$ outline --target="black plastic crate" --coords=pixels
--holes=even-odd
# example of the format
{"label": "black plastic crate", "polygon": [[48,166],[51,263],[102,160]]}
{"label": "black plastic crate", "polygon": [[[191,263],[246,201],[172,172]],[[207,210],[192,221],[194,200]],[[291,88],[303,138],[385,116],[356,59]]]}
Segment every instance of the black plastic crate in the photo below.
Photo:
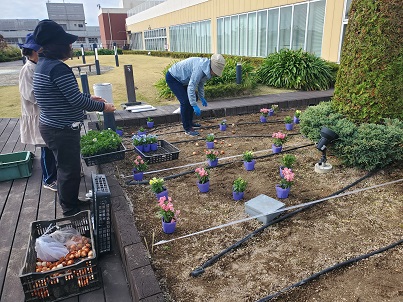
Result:
{"label": "black plastic crate", "polygon": [[91,239],[91,245],[95,248],[95,243],[94,239],[90,213],[89,211],[83,211],[75,215],[50,221],[36,221],[31,223],[31,230],[24,263],[19,275],[25,295],[25,301],[57,301],[88,292],[102,287],[102,279],[97,260],[97,252],[93,247],[93,257],[89,258],[83,259],[76,263],[62,268],[44,272],[35,272],[36,268],[37,255],[35,249],[35,243],[36,239],[45,233],[50,225],[52,232],[56,230],[56,226],[62,228],[74,228],[82,235]]}
{"label": "black plastic crate", "polygon": [[152,151],[145,153],[139,150],[135,147],[134,150],[145,160],[150,164],[158,163],[177,159],[179,158],[179,149],[175,147],[171,144],[164,140],[158,140],[158,148],[156,151]]}
{"label": "black plastic crate", "polygon": [[94,218],[94,231],[97,251],[99,255],[112,251],[111,244],[111,195],[105,174],[92,174],[92,188],[93,196],[92,211]]}
{"label": "black plastic crate", "polygon": [[112,162],[122,160],[125,158],[125,154],[126,150],[125,146],[122,143],[118,151],[91,156],[86,157],[82,157],[88,167],[89,166],[98,165]]}

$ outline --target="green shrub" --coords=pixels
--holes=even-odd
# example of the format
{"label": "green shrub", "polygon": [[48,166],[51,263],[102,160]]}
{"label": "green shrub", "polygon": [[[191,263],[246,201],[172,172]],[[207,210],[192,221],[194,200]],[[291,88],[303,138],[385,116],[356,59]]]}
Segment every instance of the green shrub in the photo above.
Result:
{"label": "green shrub", "polygon": [[[114,55],[114,51],[110,49],[106,49],[100,48],[98,50],[98,55]],[[80,57],[82,54],[81,49],[77,50],[74,50],[73,55],[75,57]],[[87,50],[84,52],[85,56],[93,56],[95,55],[94,51],[87,51]],[[119,48],[118,47],[117,52],[120,56],[121,55],[123,54],[123,50]]]}
{"label": "green shrub", "polygon": [[6,46],[0,50],[0,62],[6,62],[20,60],[22,57],[21,52],[19,48],[10,46]]}
{"label": "green shrub", "polygon": [[403,11],[401,7],[401,1],[391,0],[376,1],[370,0],[357,0],[352,2],[349,18],[341,54],[340,69],[337,76],[333,101],[336,110],[342,113],[350,119],[356,122],[367,122],[374,123],[381,122],[385,118],[403,118],[403,64]]}
{"label": "green shrub", "polygon": [[337,140],[328,146],[338,158],[340,158],[345,165],[357,167],[366,170],[370,170],[384,167],[395,161],[403,160],[403,123],[397,119],[385,119],[385,124],[371,124],[365,123],[358,126],[344,117],[340,114],[333,111],[332,105],[329,101],[328,103],[321,103],[316,106],[309,107],[301,114],[301,132],[310,139],[316,142],[320,139],[320,130],[324,126],[336,132],[339,136]]}
{"label": "green shrub", "polygon": [[322,90],[330,88],[334,82],[334,76],[330,67],[324,60],[310,53],[300,50],[296,51],[287,49],[283,49],[279,52],[270,54],[265,60],[257,72],[260,82],[266,85],[281,88],[308,90]]}

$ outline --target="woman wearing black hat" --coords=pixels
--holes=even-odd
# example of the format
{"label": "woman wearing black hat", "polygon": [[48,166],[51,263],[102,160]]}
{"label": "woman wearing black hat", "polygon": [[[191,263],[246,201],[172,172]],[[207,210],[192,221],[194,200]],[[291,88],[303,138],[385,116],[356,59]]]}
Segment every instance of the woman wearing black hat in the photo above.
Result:
{"label": "woman wearing black hat", "polygon": [[35,68],[38,61],[38,53],[41,47],[41,46],[35,43],[32,33],[26,35],[26,42],[22,46],[22,54],[28,59],[21,70],[19,76],[19,90],[21,98],[20,138],[22,143],[34,145],[37,147],[41,147],[41,160],[43,187],[57,192],[57,182],[56,184],[57,175],[56,164],[54,156],[51,150],[47,148],[39,130],[39,116],[40,110],[35,99],[33,89],[33,77]]}
{"label": "woman wearing black hat", "polygon": [[47,145],[54,153],[57,164],[57,181],[59,201],[65,216],[74,215],[80,211],[80,203],[78,196],[81,177],[80,140],[80,126],[84,118],[83,110],[111,112],[115,111],[114,104],[105,103],[105,99],[80,92],[76,79],[70,67],[62,62],[71,57],[71,44],[77,40],[77,36],[66,33],[60,25],[51,20],[41,20],[34,31],[34,40],[43,47],[43,57],[40,57],[34,75],[34,91],[40,110],[40,131]]}

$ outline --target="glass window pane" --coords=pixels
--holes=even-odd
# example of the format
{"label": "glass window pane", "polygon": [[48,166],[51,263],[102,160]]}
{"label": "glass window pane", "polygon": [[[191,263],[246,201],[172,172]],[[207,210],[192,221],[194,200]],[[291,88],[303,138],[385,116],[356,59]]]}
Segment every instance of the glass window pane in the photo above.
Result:
{"label": "glass window pane", "polygon": [[240,48],[239,55],[244,56],[248,55],[247,54],[247,15],[245,14],[239,16],[239,34]]}
{"label": "glass window pane", "polygon": [[308,24],[307,40],[306,47],[306,51],[316,54],[317,56],[321,56],[321,48],[322,44],[323,28],[325,12],[325,7],[326,1],[318,1],[310,3],[309,7]]}
{"label": "glass window pane", "polygon": [[230,53],[234,55],[239,55],[239,31],[238,16],[232,16],[231,19],[231,51]]}
{"label": "glass window pane", "polygon": [[257,27],[258,33],[258,53],[257,55],[261,57],[266,57],[267,55],[266,41],[267,35],[267,11],[262,11],[258,13],[258,29]]}
{"label": "glass window pane", "polygon": [[248,16],[248,48],[247,55],[250,56],[256,56],[257,54],[257,35],[256,20],[257,16],[256,12],[254,13],[249,13]]}
{"label": "glass window pane", "polygon": [[348,19],[348,15],[351,7],[351,4],[352,0],[346,0],[346,7],[345,14],[344,18],[347,19]]}
{"label": "glass window pane", "polygon": [[299,5],[295,5],[294,7],[293,22],[292,43],[292,49],[295,50],[304,49],[305,37],[306,20],[307,12],[307,4],[303,4]]}
{"label": "glass window pane", "polygon": [[223,18],[219,18],[218,20],[217,18],[217,49],[218,53],[223,53],[224,49],[223,45],[225,44],[223,43],[224,37],[224,20]]}
{"label": "glass window pane", "polygon": [[268,10],[268,20],[267,41],[267,54],[273,53],[278,51],[277,41],[278,35],[278,19],[279,9]]}
{"label": "glass window pane", "polygon": [[292,7],[293,6],[290,6],[286,7],[281,7],[280,10],[280,22],[279,43],[279,50],[285,48],[289,49],[290,47],[291,27]]}
{"label": "glass window pane", "polygon": [[231,19],[230,17],[226,17],[224,20],[224,53],[226,54],[230,54],[231,38],[230,39],[231,33]]}

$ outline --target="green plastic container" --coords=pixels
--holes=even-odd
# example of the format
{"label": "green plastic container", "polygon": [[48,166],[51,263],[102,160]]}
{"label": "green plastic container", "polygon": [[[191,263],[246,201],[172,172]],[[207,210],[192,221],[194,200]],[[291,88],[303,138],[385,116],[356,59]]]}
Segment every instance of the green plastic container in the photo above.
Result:
{"label": "green plastic container", "polygon": [[14,152],[16,153],[0,154],[0,181],[5,181],[15,179],[23,178],[31,176],[32,172],[33,159],[34,155],[30,152]]}

